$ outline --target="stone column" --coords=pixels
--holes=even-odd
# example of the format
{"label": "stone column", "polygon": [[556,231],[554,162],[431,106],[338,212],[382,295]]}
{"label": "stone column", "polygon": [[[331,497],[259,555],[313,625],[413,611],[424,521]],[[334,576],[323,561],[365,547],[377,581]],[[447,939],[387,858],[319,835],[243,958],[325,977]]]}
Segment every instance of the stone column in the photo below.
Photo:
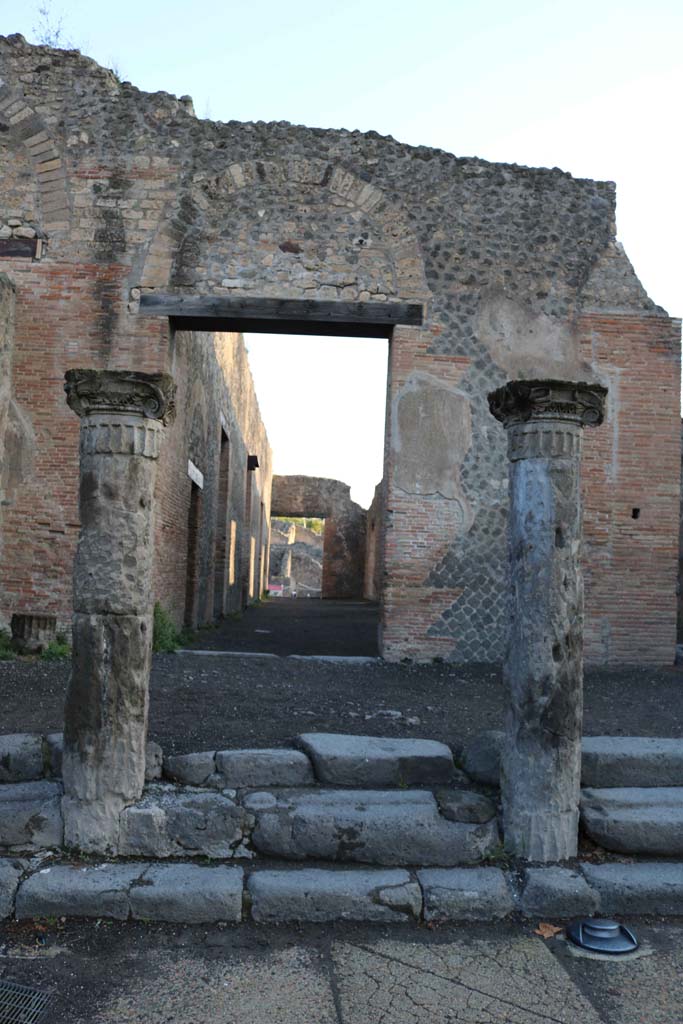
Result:
{"label": "stone column", "polygon": [[85,851],[117,852],[120,810],[140,797],[144,783],[149,679],[152,639],[153,501],[157,462],[163,426],[173,417],[175,386],[170,375],[122,371],[68,370],[65,386],[69,407],[80,416],[80,533],[74,567],[74,601],[72,674],[66,698],[63,764],[65,843]]}
{"label": "stone column", "polygon": [[509,553],[511,576],[511,626],[504,668],[507,702],[501,781],[506,850],[529,861],[557,861],[577,854],[581,759],[583,655],[583,588],[580,561],[582,528],[581,519],[580,470],[583,426],[601,424],[606,389],[600,385],[550,380],[512,381],[489,395],[490,412],[507,427],[509,463]]}

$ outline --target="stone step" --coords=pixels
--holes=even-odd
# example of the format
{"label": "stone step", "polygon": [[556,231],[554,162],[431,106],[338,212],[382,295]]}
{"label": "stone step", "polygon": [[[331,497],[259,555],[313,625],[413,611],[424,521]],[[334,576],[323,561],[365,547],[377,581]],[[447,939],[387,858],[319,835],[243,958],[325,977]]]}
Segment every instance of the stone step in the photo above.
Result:
{"label": "stone step", "polygon": [[261,854],[295,860],[314,859],[393,866],[400,865],[448,866],[476,863],[491,854],[499,843],[498,825],[494,816],[485,822],[472,822],[469,808],[465,809],[466,821],[452,821],[441,815],[437,801],[432,793],[424,790],[351,790],[330,790],[251,793],[244,801],[244,807],[256,817],[256,824],[251,838],[254,849]]}
{"label": "stone step", "polygon": [[24,851],[29,852],[61,846],[63,837],[61,806],[62,787],[60,783],[46,780],[0,785],[0,846],[7,851]]}
{"label": "stone step", "polygon": [[581,820],[588,836],[604,848],[622,853],[672,856],[683,855],[683,787],[641,787],[637,788],[590,788],[583,790],[581,802]]}
{"label": "stone step", "polygon": [[298,865],[245,872],[239,867],[177,863],[121,862],[77,864],[43,861],[39,867],[26,861],[0,859],[0,920],[16,915],[17,919],[72,916],[166,921],[192,924],[240,921],[249,916],[260,922],[352,920],[401,923],[424,917],[427,922],[501,919],[515,912],[534,919],[644,914],[682,915],[683,911],[683,863],[674,861],[625,863],[576,863],[573,868],[553,866],[527,869],[522,879],[516,870],[506,873],[496,867],[410,870],[379,868],[302,868]]}
{"label": "stone step", "polygon": [[586,736],[582,742],[582,785],[593,788],[656,787],[683,786],[683,739],[651,737],[613,736]]}
{"label": "stone step", "polygon": [[324,784],[334,786],[372,787],[433,785],[450,782],[456,772],[449,746],[436,741],[421,739],[399,739],[327,733],[304,733],[298,737],[297,743],[311,759],[317,779]]}
{"label": "stone step", "polygon": [[[624,736],[584,736],[582,742],[582,786],[594,788],[657,787],[683,786],[683,739],[671,738]],[[464,770],[474,780],[482,784],[498,786],[500,775],[500,759],[504,733],[497,730],[490,730],[474,736],[465,746],[462,757]]]}

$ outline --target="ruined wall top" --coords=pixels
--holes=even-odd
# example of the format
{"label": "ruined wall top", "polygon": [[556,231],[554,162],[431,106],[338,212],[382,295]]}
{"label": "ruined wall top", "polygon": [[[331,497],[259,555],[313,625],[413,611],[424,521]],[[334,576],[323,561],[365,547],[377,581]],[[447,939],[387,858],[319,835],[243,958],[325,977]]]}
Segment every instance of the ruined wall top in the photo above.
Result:
{"label": "ruined wall top", "polygon": [[337,480],[303,475],[274,475],[273,480],[271,502],[271,512],[273,516],[282,517],[292,516],[299,517],[323,518],[349,511],[362,512],[361,507],[350,498],[350,485]]}
{"label": "ruined wall top", "polygon": [[115,263],[127,268],[128,299],[134,304],[143,289],[221,294],[356,300],[415,299],[431,303],[430,311],[442,329],[480,334],[510,346],[501,324],[521,306],[539,316],[567,319],[586,308],[661,313],[645,293],[615,238],[615,184],[575,178],[559,169],[537,169],[456,156],[434,149],[410,146],[372,132],[309,128],[285,123],[225,123],[196,119],[189,102],[162,92],[144,93],[78,52],[29,45],[19,34],[0,38],[0,170],[8,183],[0,218],[20,220],[22,228],[42,236],[53,258]]}

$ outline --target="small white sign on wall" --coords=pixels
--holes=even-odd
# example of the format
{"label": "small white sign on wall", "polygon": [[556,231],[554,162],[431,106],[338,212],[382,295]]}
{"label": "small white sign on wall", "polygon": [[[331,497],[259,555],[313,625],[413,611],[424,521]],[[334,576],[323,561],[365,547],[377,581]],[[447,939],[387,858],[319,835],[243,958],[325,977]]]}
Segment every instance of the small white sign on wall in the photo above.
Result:
{"label": "small white sign on wall", "polygon": [[194,463],[190,460],[188,460],[188,476],[201,490],[204,486],[204,477],[202,473]]}

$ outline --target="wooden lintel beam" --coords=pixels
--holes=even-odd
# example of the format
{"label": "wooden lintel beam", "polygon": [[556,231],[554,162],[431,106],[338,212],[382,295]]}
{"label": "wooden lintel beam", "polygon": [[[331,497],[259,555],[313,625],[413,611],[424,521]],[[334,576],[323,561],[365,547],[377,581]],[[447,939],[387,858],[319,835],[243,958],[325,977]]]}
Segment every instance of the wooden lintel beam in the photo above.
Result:
{"label": "wooden lintel beam", "polygon": [[140,300],[140,315],[170,317],[179,329],[214,331],[220,330],[265,331],[273,333],[295,333],[362,334],[386,337],[394,325],[422,326],[423,321],[423,304],[396,302],[350,302],[321,300],[210,296],[182,296],[158,293],[144,293]]}

